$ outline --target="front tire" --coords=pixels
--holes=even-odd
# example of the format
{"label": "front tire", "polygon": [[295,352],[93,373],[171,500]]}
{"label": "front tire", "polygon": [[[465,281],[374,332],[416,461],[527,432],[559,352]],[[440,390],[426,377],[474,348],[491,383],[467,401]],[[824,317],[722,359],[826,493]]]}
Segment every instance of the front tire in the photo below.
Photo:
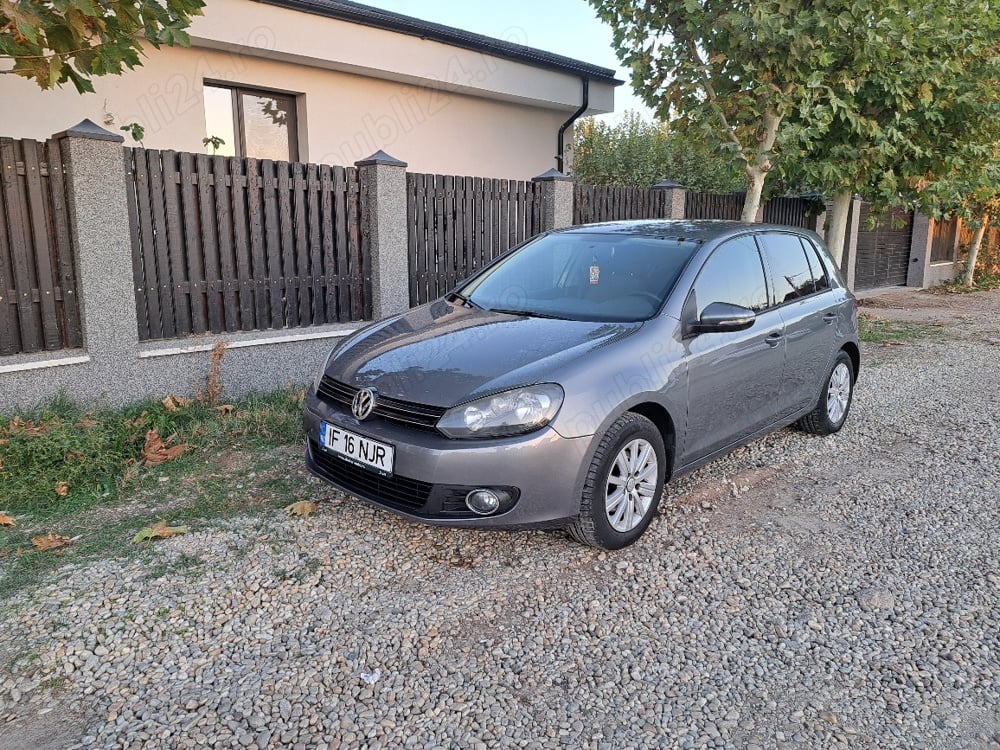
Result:
{"label": "front tire", "polygon": [[828,435],[839,431],[845,422],[853,399],[854,375],[853,364],[848,354],[842,350],[838,355],[819,400],[814,410],[799,420],[798,425],[803,431],[819,435]]}
{"label": "front tire", "polygon": [[583,544],[611,550],[620,549],[635,542],[647,528],[656,512],[663,489],[666,467],[666,456],[662,435],[650,419],[628,411],[611,425],[600,441],[589,468],[582,495],[579,515],[568,529],[572,537]]}

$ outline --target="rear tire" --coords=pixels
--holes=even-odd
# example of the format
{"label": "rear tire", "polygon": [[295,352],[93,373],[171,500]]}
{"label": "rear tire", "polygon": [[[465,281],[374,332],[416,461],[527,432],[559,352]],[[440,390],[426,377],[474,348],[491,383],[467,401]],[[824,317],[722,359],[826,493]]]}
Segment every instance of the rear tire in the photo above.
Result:
{"label": "rear tire", "polygon": [[589,468],[582,495],[579,515],[567,530],[573,538],[586,545],[612,550],[622,548],[635,542],[647,528],[656,512],[663,489],[667,465],[663,438],[656,426],[648,418],[628,411],[611,425],[600,441]]}
{"label": "rear tire", "polygon": [[849,412],[853,397],[854,379],[853,364],[849,355],[842,350],[838,355],[815,409],[797,422],[798,427],[804,431],[819,435],[828,435],[839,431],[845,422]]}

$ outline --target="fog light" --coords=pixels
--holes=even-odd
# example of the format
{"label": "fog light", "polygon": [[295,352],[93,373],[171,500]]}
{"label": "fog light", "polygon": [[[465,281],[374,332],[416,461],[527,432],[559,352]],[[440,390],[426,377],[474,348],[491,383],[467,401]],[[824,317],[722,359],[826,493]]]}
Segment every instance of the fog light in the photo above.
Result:
{"label": "fog light", "polygon": [[480,515],[488,515],[494,513],[499,508],[501,501],[500,495],[495,491],[488,489],[477,489],[468,493],[466,497],[466,504],[469,509]]}

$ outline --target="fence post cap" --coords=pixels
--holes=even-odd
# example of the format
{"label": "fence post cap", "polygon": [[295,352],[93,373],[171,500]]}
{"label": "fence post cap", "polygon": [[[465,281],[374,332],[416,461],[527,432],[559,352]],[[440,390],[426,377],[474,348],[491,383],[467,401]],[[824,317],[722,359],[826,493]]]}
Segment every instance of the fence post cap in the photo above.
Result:
{"label": "fence post cap", "polygon": [[107,130],[99,126],[89,119],[85,119],[76,125],[64,131],[55,134],[51,137],[56,140],[68,137],[108,141],[120,143],[124,143],[124,136]]}
{"label": "fence post cap", "polygon": [[651,189],[684,189],[685,186],[675,181],[669,179],[665,179],[653,185],[652,185]]}
{"label": "fence post cap", "polygon": [[355,166],[359,167],[366,166],[383,166],[408,167],[407,163],[393,157],[380,149],[370,156],[365,159],[355,162]]}
{"label": "fence post cap", "polygon": [[573,179],[560,171],[554,168],[551,168],[543,173],[532,178],[532,182],[559,181],[569,181]]}

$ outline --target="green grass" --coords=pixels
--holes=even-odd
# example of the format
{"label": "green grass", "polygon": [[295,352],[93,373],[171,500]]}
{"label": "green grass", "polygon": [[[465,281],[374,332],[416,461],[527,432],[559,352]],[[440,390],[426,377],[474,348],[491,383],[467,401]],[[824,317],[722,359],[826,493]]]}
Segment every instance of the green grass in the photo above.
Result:
{"label": "green grass", "polygon": [[[162,517],[172,524],[186,524],[284,505],[308,492],[289,473],[288,451],[280,448],[301,442],[302,406],[299,394],[277,392],[230,402],[234,408],[224,413],[215,407],[192,404],[173,410],[153,401],[120,410],[85,410],[61,397],[27,414],[0,416],[0,511],[15,518],[16,526],[0,526],[0,598],[41,581],[63,564],[116,555],[131,555],[152,545],[133,545],[134,534]],[[188,446],[178,458],[148,467],[142,457],[147,431],[154,428],[163,439],[174,436],[173,444]],[[35,551],[30,538],[51,531],[74,539],[74,545],[55,551]],[[198,561],[188,559],[183,567],[197,569]],[[64,483],[65,495],[56,491]]]}
{"label": "green grass", "polygon": [[940,326],[930,324],[887,320],[870,314],[863,313],[859,318],[859,339],[865,343],[900,344],[919,339],[932,335],[940,330]]}

